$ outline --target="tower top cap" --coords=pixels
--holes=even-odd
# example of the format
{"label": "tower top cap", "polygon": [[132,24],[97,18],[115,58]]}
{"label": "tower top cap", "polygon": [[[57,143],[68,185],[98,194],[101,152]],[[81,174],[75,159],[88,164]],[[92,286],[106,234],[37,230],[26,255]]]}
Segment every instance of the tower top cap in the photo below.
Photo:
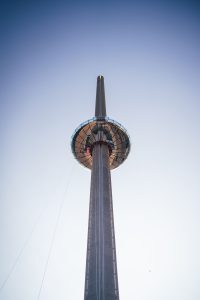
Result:
{"label": "tower top cap", "polygon": [[105,118],[106,116],[106,105],[105,96],[104,81],[104,77],[101,75],[100,74],[97,78],[96,98],[95,115],[95,117],[100,118]]}

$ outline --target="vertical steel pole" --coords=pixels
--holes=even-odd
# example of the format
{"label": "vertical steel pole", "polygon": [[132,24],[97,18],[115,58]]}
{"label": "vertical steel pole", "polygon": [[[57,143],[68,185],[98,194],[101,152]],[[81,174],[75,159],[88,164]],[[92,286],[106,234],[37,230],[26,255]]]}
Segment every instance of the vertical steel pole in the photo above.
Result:
{"label": "vertical steel pole", "polygon": [[[109,163],[109,149],[107,144],[97,143],[94,147],[92,154],[93,160],[91,178],[90,203],[88,234],[87,255],[86,264],[85,287],[85,293],[84,300],[119,300],[117,268],[115,240],[112,196],[111,179]],[[97,89],[95,115],[98,118],[102,118],[106,116],[106,109],[104,85],[104,80],[102,75],[97,78]]]}
{"label": "vertical steel pole", "polygon": [[91,177],[90,206],[89,218],[88,235],[86,270],[85,287],[85,300],[119,300],[116,256],[115,241],[114,224],[113,214],[112,195],[110,171],[108,163],[109,153],[108,146],[103,144],[103,145],[98,144],[94,146],[93,155],[93,165]]}

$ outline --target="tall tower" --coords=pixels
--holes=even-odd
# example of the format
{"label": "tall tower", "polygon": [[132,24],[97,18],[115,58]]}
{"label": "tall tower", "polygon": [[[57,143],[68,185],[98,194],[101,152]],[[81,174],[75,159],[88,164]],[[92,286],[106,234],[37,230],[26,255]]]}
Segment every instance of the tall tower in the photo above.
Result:
{"label": "tall tower", "polygon": [[103,76],[98,76],[97,81],[95,117],[81,124],[76,130],[72,138],[72,151],[76,159],[83,165],[91,170],[91,179],[90,202],[89,214],[88,235],[85,281],[85,287],[84,300],[119,300],[119,296],[117,266],[115,240],[113,210],[112,198],[111,177],[110,170],[119,166],[128,156],[130,149],[130,143],[128,134],[122,125],[115,121],[110,119],[106,115],[106,107],[104,85],[104,80]]}

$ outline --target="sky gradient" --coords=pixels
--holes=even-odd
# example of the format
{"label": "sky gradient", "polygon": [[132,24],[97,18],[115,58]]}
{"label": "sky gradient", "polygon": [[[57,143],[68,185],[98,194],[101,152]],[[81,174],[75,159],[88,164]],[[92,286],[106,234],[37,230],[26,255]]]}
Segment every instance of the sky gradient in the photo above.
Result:
{"label": "sky gradient", "polygon": [[[123,124],[130,134],[132,146],[131,152],[126,162],[112,173],[113,195],[120,298],[124,300],[200,300],[199,270],[200,266],[200,194],[199,190],[200,144],[199,134],[200,130],[200,81],[199,1],[15,1],[1,1],[1,25],[0,74],[1,78],[0,101],[0,136],[1,140],[0,157],[1,172],[0,185],[0,287],[0,300],[50,300],[83,299],[90,183],[90,172],[75,161],[70,148],[70,139],[76,127],[82,122],[94,116],[96,78],[100,73],[104,76],[108,116]],[[41,292],[38,296],[56,223],[57,229]],[[61,207],[60,219],[56,221]]]}

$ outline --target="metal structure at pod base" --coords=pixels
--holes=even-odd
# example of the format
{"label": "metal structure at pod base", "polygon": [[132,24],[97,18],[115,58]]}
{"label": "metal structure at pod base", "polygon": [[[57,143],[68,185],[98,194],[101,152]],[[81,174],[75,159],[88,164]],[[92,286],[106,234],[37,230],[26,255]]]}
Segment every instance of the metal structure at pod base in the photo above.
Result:
{"label": "metal structure at pod base", "polygon": [[110,119],[106,116],[106,107],[104,85],[104,80],[103,76],[98,76],[97,81],[95,117],[83,123],[76,129],[71,142],[72,151],[76,159],[83,165],[91,170],[91,183],[90,198],[89,219],[88,230],[87,253],[86,264],[85,283],[84,300],[119,300],[119,295],[116,254],[114,224],[112,196],[111,179],[110,170],[119,166],[128,156],[130,149],[130,142],[128,134],[122,125],[117,122]]}

